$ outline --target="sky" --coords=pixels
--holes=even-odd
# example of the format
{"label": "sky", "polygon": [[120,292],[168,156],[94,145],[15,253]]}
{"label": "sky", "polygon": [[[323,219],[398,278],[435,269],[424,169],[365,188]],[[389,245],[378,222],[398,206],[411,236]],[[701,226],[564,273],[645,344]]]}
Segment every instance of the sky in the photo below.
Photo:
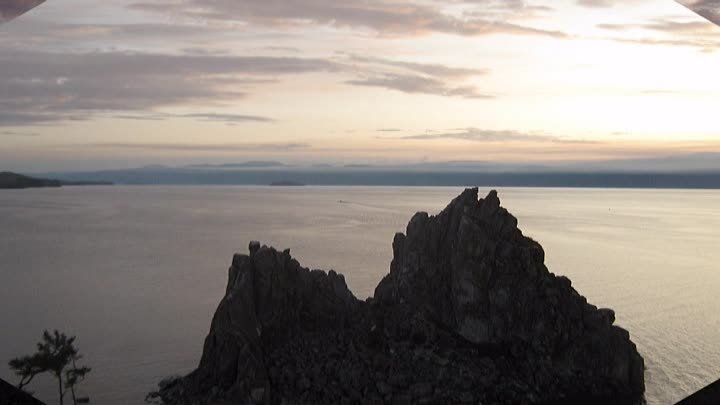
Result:
{"label": "sky", "polygon": [[[555,164],[702,155],[720,168],[720,120],[716,119],[720,90],[720,28],[708,20],[718,21],[719,0],[683,0],[686,6],[670,0],[356,0],[48,0],[26,14],[0,25],[0,169],[26,172],[123,168],[154,164],[176,165],[271,160],[300,164],[398,164],[455,161]],[[3,0],[3,4],[33,2],[37,0]],[[0,7],[0,21],[13,15]]]}

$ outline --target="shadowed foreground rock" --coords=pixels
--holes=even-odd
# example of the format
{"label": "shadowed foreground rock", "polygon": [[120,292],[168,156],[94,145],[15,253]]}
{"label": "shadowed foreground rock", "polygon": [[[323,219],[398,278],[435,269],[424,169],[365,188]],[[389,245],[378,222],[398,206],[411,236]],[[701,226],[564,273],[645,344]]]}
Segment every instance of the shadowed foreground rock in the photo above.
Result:
{"label": "shadowed foreground rock", "polygon": [[697,392],[685,399],[677,403],[676,405],[715,405],[720,404],[720,380],[715,382]]}
{"label": "shadowed foreground rock", "polygon": [[0,380],[0,405],[45,405],[44,403],[38,400],[28,393],[1,379]]}
{"label": "shadowed foreground rock", "polygon": [[228,287],[214,317],[198,369],[186,377],[163,381],[153,398],[176,405],[269,404],[626,404],[638,403],[644,391],[644,364],[627,332],[614,325],[614,311],[593,307],[571,287],[570,279],[551,274],[545,266],[542,246],[522,234],[514,217],[501,206],[495,191],[478,201],[478,189],[467,189],[436,217],[418,212],[409,223],[406,235],[397,234],[393,243],[394,257],[389,274],[379,283],[374,297],[363,302],[354,298],[341,274],[303,269],[288,253],[252,243],[250,255],[236,255],[230,268]]}

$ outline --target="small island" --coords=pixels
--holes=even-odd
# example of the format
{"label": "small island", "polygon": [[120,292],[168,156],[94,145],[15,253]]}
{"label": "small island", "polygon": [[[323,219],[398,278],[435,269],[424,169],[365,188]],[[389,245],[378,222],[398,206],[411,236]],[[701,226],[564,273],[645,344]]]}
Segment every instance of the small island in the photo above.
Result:
{"label": "small island", "polygon": [[81,186],[104,185],[113,185],[113,182],[85,181],[65,181],[54,179],[37,178],[11,172],[0,172],[0,189],[15,189],[38,188],[45,188],[50,187],[55,188],[65,186]]}

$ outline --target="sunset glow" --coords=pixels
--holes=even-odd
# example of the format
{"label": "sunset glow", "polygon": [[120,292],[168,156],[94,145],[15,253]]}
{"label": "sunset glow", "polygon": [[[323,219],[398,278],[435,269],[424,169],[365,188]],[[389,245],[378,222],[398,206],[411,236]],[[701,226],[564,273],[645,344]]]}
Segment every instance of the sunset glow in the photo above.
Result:
{"label": "sunset glow", "polygon": [[327,0],[259,1],[141,0],[54,0],[0,27],[0,160],[13,168],[39,170],[118,168],[150,164],[181,164],[269,159],[295,163],[392,163],[468,160],[508,162],[552,162],[645,158],[720,151],[720,124],[716,111],[720,93],[720,28],[679,4],[668,0],[605,1],[439,1],[346,3]]}

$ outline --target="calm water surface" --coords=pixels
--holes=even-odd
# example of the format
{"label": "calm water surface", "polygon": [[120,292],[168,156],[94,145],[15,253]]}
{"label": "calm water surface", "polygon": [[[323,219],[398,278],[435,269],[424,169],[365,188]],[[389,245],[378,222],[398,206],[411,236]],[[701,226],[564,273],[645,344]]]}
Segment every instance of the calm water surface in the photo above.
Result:
{"label": "calm water surface", "polygon": [[[376,284],[389,269],[392,238],[418,210],[438,213],[461,189],[449,188],[311,187],[295,188],[245,187],[132,187],[127,186],[0,191],[0,377],[16,381],[5,365],[11,357],[32,351],[43,329],[56,328],[76,334],[87,364],[94,368],[82,389],[98,405],[142,404],[144,396],[162,377],[191,371],[198,361],[212,315],[224,291],[227,271],[233,252],[246,250],[248,240],[257,239],[282,249],[287,247],[307,267],[337,270],[345,274],[350,287],[360,299],[371,295]],[[517,216],[524,233],[540,241],[546,251],[548,268],[571,278],[575,287],[595,305],[615,308],[619,324],[628,329],[647,362],[647,396],[649,405],[669,405],[720,377],[720,191],[541,189],[500,189],[502,204]],[[31,388],[50,405],[56,402],[52,381],[41,379]]]}

